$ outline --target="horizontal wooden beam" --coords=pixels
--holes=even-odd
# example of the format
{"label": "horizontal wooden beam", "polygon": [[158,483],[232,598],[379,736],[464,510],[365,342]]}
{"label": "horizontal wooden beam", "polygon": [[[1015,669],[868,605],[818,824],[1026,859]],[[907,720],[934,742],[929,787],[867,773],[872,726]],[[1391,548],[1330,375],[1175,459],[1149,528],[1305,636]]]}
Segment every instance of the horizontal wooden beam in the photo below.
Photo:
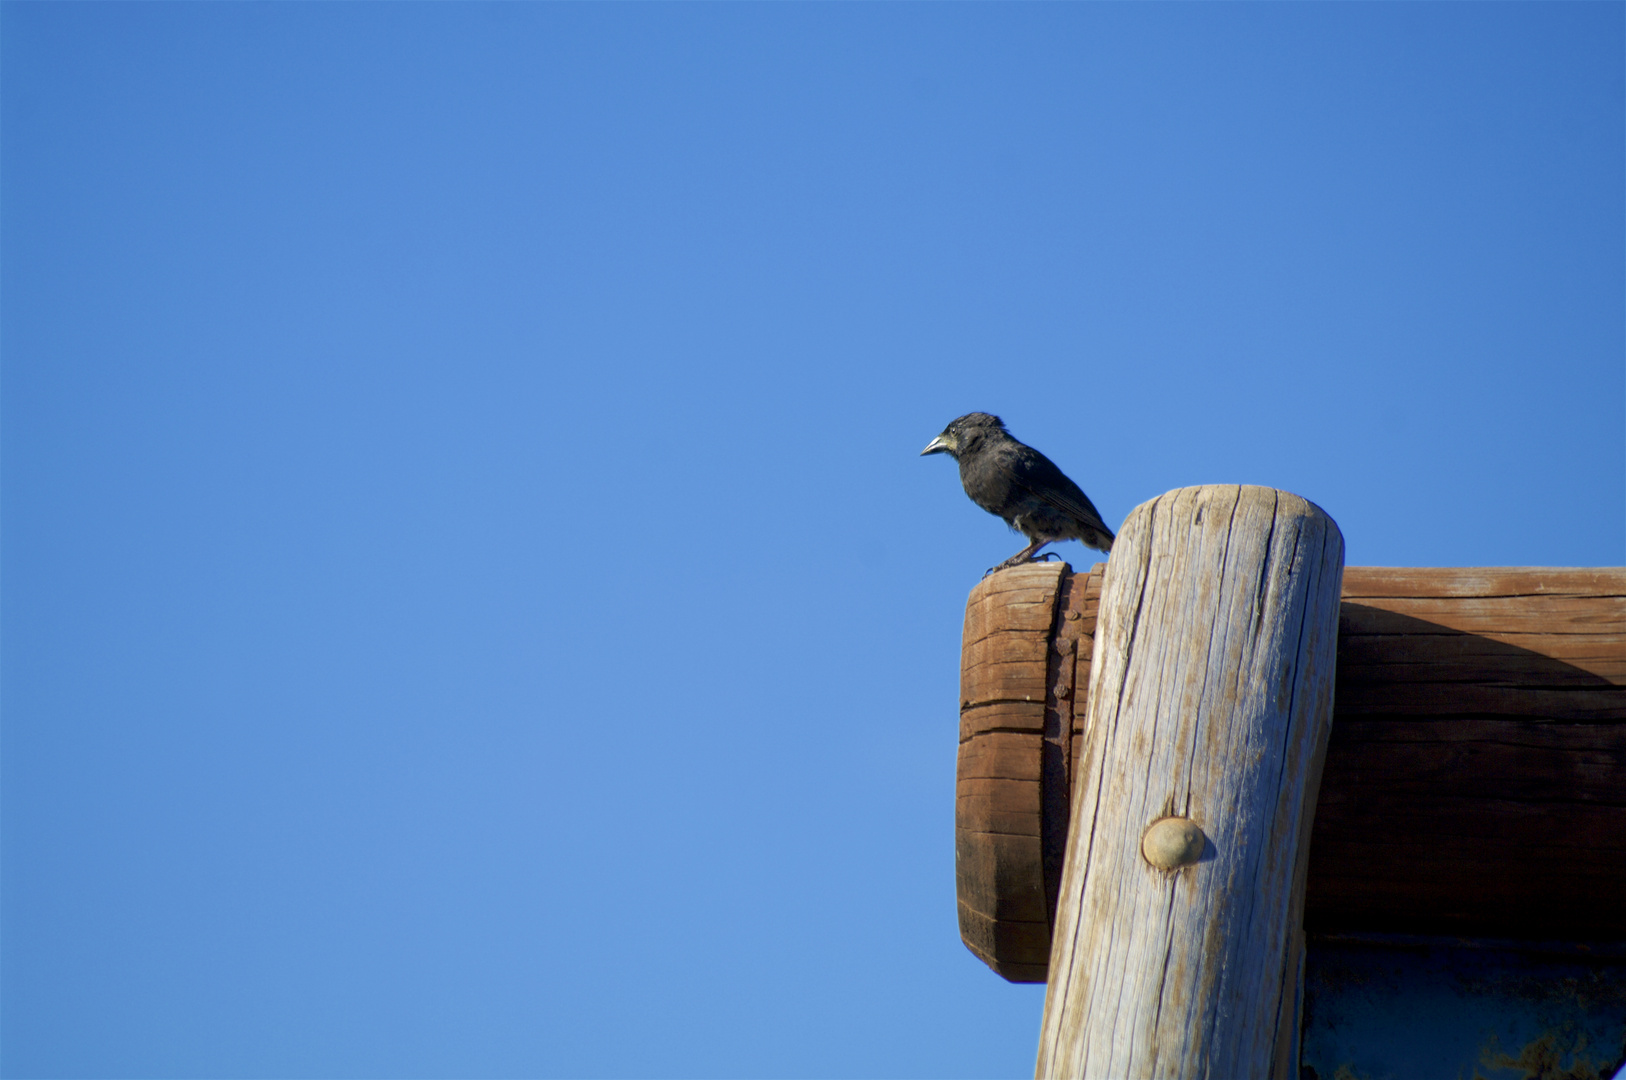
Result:
{"label": "horizontal wooden beam", "polygon": [[1438,569],[1350,567],[1344,578],[1335,715],[1311,847],[1306,922],[1309,929],[1583,939],[1626,937],[1626,573],[1626,569]]}
{"label": "horizontal wooden beam", "polygon": [[[1064,563],[1044,561],[986,576],[973,591],[967,605],[962,658],[960,746],[957,767],[956,816],[956,867],[959,921],[963,943],[998,973],[1014,982],[1043,982],[1047,970],[1055,900],[1064,855],[1073,734],[1072,681],[1076,665],[1079,620],[1066,617],[1075,603],[1073,583],[1088,584],[1090,574],[1072,574]],[[1094,575],[1098,600],[1100,573]]]}
{"label": "horizontal wooden beam", "polygon": [[[1313,930],[1427,932],[1503,937],[1626,939],[1626,768],[1626,569],[1347,567],[1344,576],[1335,714],[1312,839],[1305,920]],[[961,712],[961,757],[957,828],[962,935],[973,951],[1008,979],[1041,982],[1046,976],[1058,865],[1089,680],[1095,619],[1105,567],[1076,572],[1052,562],[984,578],[968,604]]]}

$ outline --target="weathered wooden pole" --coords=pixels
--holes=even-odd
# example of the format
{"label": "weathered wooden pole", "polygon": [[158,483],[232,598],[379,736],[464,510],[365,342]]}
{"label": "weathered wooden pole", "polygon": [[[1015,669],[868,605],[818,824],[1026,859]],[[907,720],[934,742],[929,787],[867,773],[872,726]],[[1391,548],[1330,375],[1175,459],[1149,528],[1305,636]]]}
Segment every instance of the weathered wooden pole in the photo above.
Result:
{"label": "weathered wooden pole", "polygon": [[1260,487],[1214,485],[1176,490],[1133,510],[1115,543],[1099,607],[1089,705],[1058,905],[1037,1071],[1039,1077],[1224,1079],[1296,1076],[1292,1055],[1309,834],[1332,711],[1343,545],[1337,526],[1318,508],[1298,496]]}

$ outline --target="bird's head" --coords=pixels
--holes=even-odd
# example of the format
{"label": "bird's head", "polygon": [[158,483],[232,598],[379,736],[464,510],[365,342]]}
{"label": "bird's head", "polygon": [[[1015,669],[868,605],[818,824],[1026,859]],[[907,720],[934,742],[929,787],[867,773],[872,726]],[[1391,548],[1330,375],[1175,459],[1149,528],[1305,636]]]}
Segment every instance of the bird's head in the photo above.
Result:
{"label": "bird's head", "polygon": [[987,437],[996,433],[1005,433],[1004,425],[998,417],[983,412],[974,412],[955,419],[921,451],[921,456],[945,452],[956,458],[962,454],[975,451]]}

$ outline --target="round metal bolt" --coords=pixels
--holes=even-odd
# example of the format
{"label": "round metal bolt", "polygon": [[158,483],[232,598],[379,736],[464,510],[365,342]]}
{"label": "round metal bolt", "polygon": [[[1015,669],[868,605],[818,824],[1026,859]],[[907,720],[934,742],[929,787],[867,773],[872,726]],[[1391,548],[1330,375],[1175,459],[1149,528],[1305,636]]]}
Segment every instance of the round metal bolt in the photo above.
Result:
{"label": "round metal bolt", "polygon": [[1181,817],[1165,817],[1151,824],[1143,835],[1142,852],[1146,860],[1160,870],[1172,870],[1196,863],[1202,854],[1206,839],[1201,829],[1189,819]]}

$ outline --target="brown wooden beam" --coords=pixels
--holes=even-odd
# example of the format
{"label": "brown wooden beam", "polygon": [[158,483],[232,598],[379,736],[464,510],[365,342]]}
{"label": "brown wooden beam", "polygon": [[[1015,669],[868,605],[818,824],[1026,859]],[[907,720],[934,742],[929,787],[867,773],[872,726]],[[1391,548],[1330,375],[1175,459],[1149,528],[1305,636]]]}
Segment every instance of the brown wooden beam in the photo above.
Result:
{"label": "brown wooden beam", "polygon": [[1626,569],[1399,569],[1366,567],[1345,570],[1335,716],[1312,845],[1306,920],[1312,930],[1393,931],[1535,938],[1626,938],[1626,662]]}
{"label": "brown wooden beam", "polygon": [[1046,727],[1056,728],[1059,719],[1053,706],[1047,708],[1058,596],[1068,592],[1066,566],[1054,562],[1033,564],[986,576],[973,591],[967,605],[962,658],[961,716],[956,799],[956,861],[959,923],[966,946],[1003,977],[1016,982],[1043,982],[1048,963],[1055,884],[1046,878],[1045,833],[1066,826],[1066,782],[1048,784],[1051,802],[1061,798],[1062,806],[1045,808]]}
{"label": "brown wooden beam", "polygon": [[[1348,568],[1344,578],[1335,715],[1312,841],[1305,915],[1307,927],[1324,931],[1379,930],[1497,937],[1626,939],[1626,750],[1626,569]],[[1015,982],[1046,978],[1056,874],[1089,682],[1094,627],[1104,567],[1075,573],[1059,564],[1036,564],[983,579],[968,602],[957,828],[962,936],[977,955]],[[1073,736],[1070,754],[1054,752],[1063,728]]]}

